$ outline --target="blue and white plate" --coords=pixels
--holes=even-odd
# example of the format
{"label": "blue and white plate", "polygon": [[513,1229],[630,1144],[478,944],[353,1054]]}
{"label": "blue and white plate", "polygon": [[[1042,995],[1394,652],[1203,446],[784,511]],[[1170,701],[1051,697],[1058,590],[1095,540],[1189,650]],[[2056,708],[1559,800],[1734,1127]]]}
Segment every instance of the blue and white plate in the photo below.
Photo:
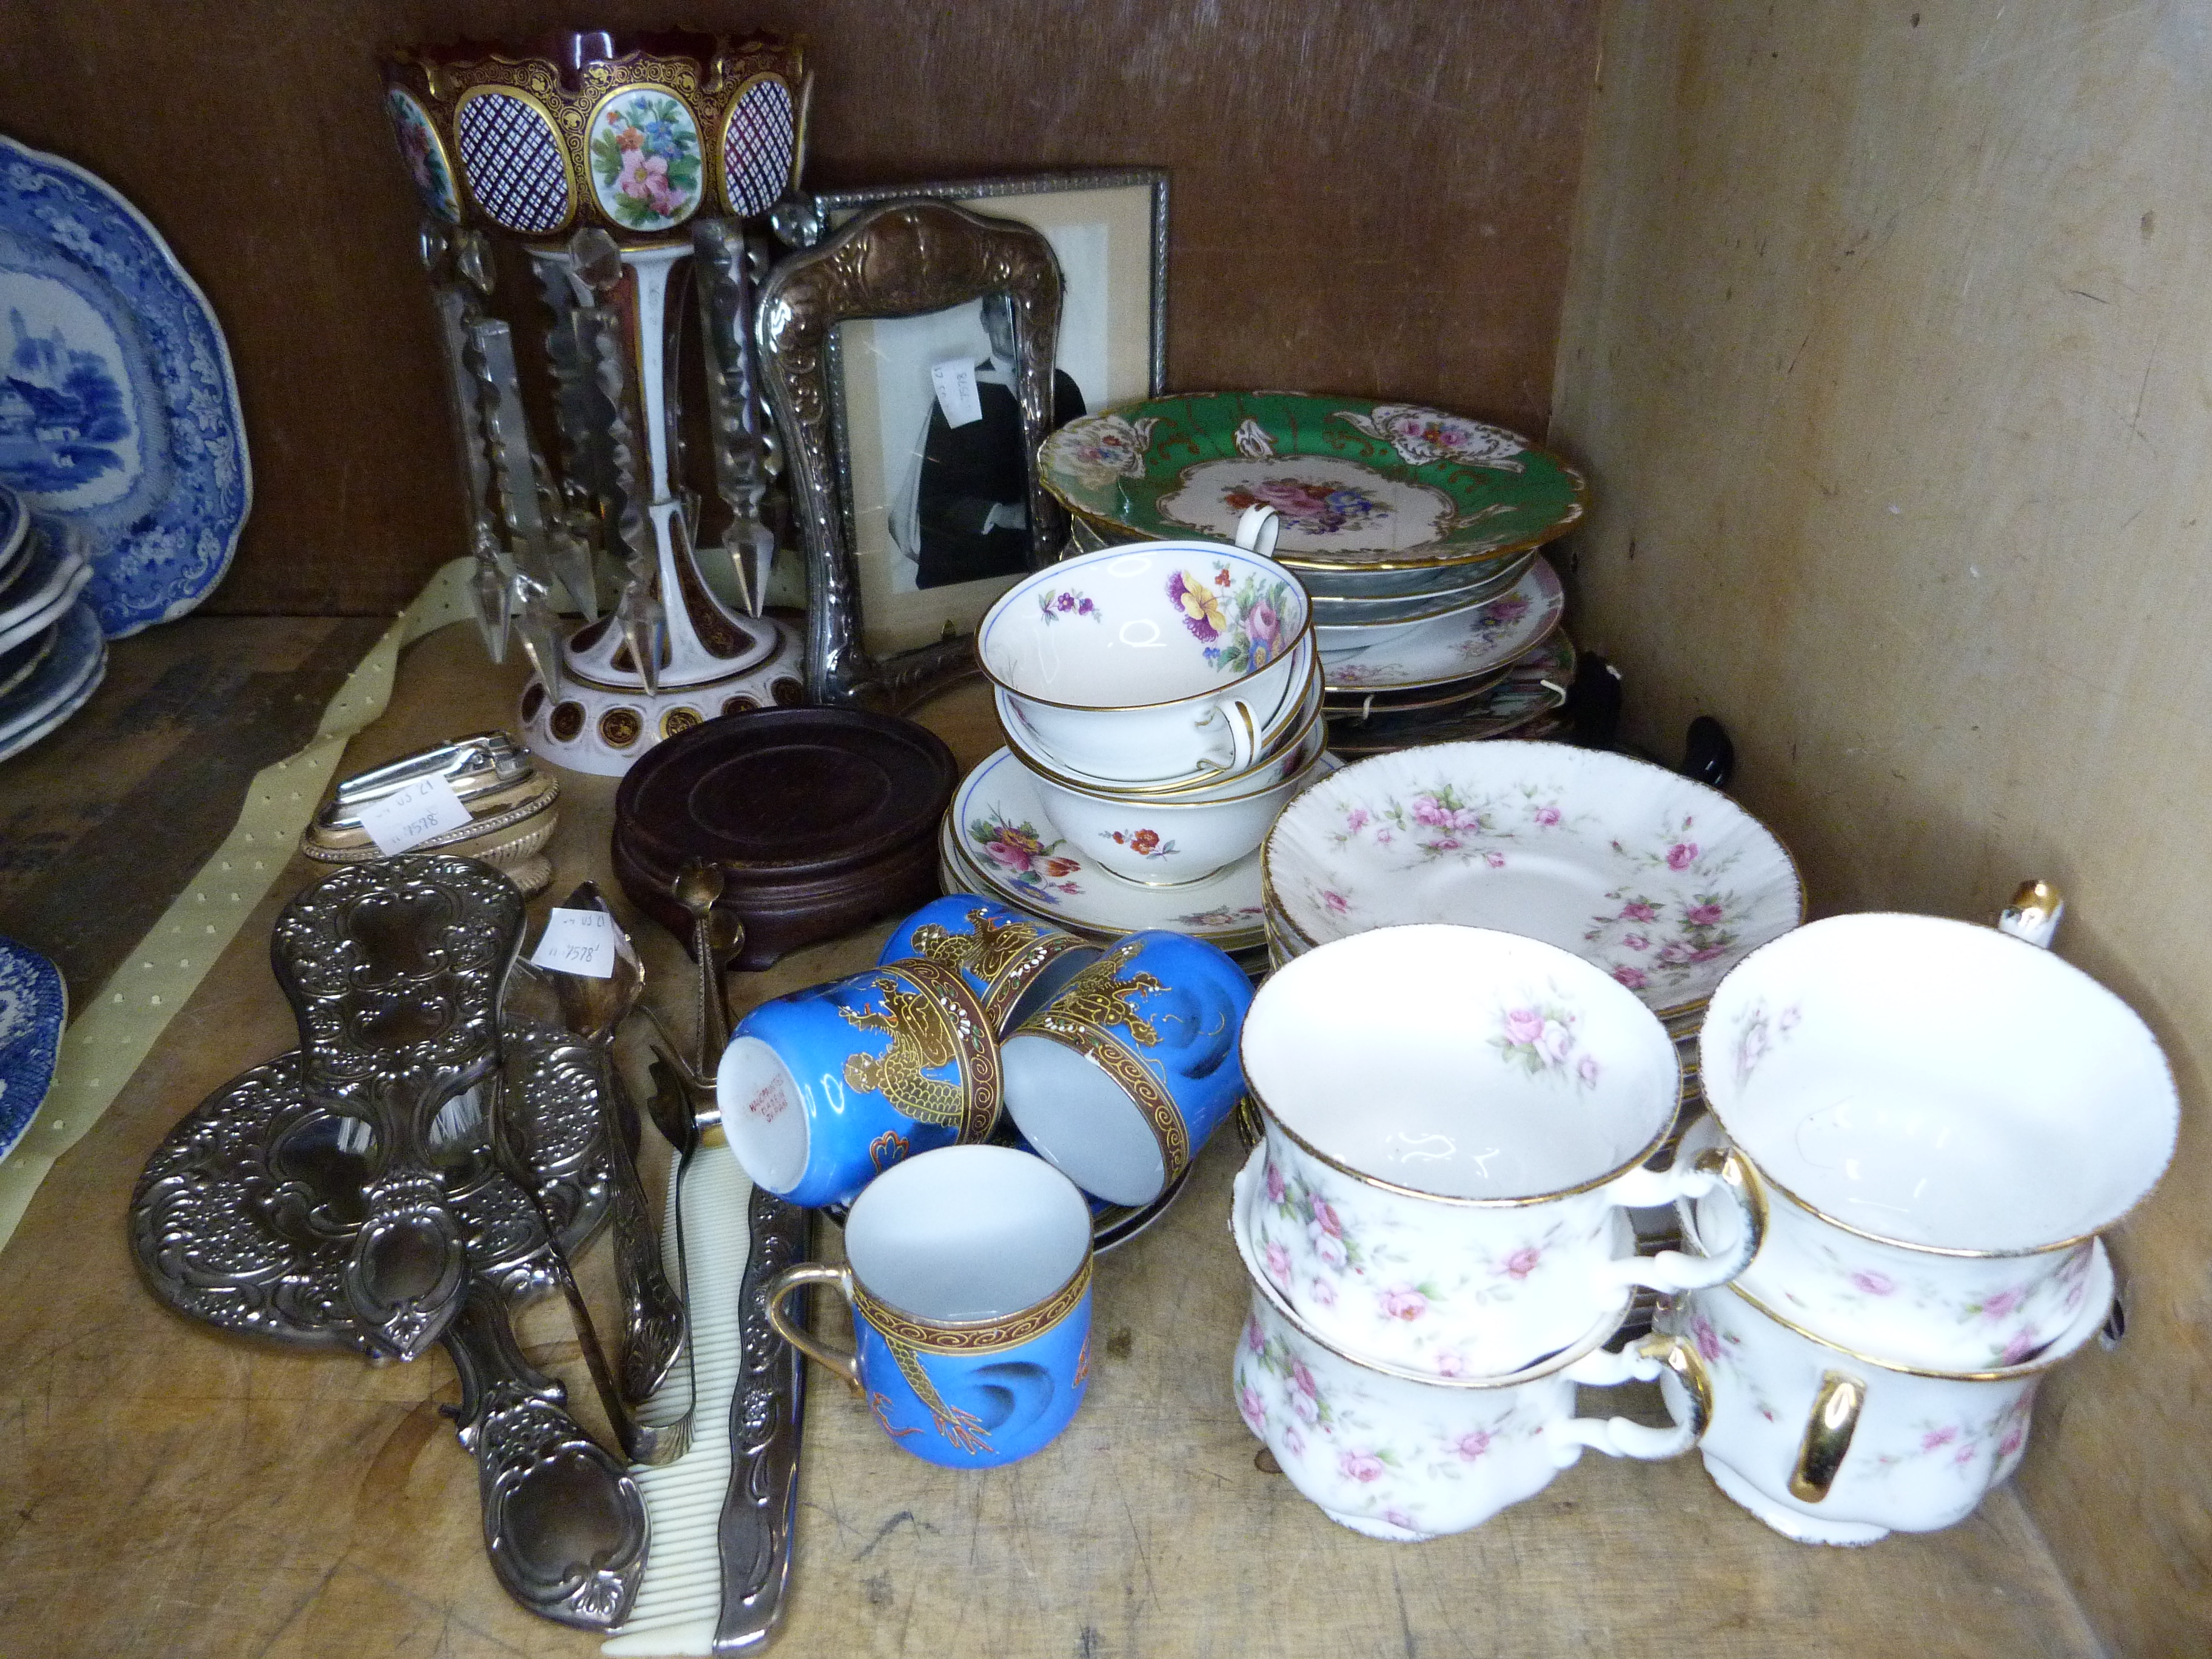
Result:
{"label": "blue and white plate", "polygon": [[91,603],[111,638],[186,613],[216,586],[227,570],[250,504],[251,482],[241,412],[225,340],[204,295],[145,217],[102,181],[71,163],[0,137],[0,477],[33,509],[84,529],[92,554]]}
{"label": "blue and white plate", "polygon": [[0,938],[0,1160],[4,1158],[27,1127],[51,1084],[67,1013],[66,989],[58,969],[43,956],[12,940]]}
{"label": "blue and white plate", "polygon": [[18,575],[0,590],[0,650],[6,650],[53,625],[89,582],[90,568],[65,545],[64,538],[35,527],[29,540],[33,553]]}
{"label": "blue and white plate", "polygon": [[38,670],[55,647],[61,632],[58,623],[0,651],[0,698],[3,698]]}
{"label": "blue and white plate", "polygon": [[28,510],[12,489],[0,483],[0,580],[4,580],[25,550],[30,523]]}
{"label": "blue and white plate", "polygon": [[96,614],[82,598],[70,608],[57,629],[54,647],[39,669],[13,690],[0,697],[0,761],[20,751],[58,727],[84,704],[103,678],[106,664],[106,644]]}

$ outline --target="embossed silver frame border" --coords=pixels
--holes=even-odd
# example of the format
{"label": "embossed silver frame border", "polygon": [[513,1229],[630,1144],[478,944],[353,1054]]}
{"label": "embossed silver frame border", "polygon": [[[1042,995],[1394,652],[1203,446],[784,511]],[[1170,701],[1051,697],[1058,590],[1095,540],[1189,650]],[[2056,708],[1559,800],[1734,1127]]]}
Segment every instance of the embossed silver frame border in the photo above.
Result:
{"label": "embossed silver frame border", "polygon": [[1057,335],[1061,287],[1056,257],[1043,233],[1023,222],[985,216],[944,199],[899,198],[870,209],[775,266],[763,283],[753,323],[764,393],[787,443],[793,508],[804,538],[807,568],[807,695],[812,703],[908,702],[948,680],[975,671],[973,640],[956,635],[878,662],[862,646],[854,543],[839,497],[843,459],[833,428],[831,355],[839,321],[921,314],[1000,290],[1013,301],[1019,402],[1028,464],[1032,568],[1059,555],[1066,533],[1064,514],[1037,475],[1035,453],[1049,428],[1053,355],[1044,345]]}
{"label": "embossed silver frame border", "polygon": [[[1167,302],[1166,264],[1170,175],[1165,168],[1130,169],[1084,169],[902,185],[872,186],[816,193],[808,199],[825,236],[831,216],[902,200],[932,199],[959,203],[1143,186],[1150,190],[1147,300],[1149,307],[1147,397],[1164,395]],[[837,502],[848,546],[858,547],[848,405],[841,345],[833,330],[827,355]]]}

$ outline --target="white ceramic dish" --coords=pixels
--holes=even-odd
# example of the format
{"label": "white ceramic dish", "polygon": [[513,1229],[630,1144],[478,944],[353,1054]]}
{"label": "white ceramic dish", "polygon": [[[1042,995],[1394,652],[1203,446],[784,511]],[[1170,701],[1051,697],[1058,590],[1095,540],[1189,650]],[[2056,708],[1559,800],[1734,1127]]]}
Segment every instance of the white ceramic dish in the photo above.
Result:
{"label": "white ceramic dish", "polygon": [[1258,554],[1212,542],[1139,543],[1064,560],[1024,580],[994,605],[977,631],[977,655],[986,674],[1007,694],[1034,746],[1057,770],[1114,781],[1162,783],[1250,767],[1297,708],[1312,659],[1306,595],[1288,571]]}
{"label": "white ceramic dish", "polygon": [[1486,603],[1420,622],[1316,629],[1328,689],[1333,693],[1413,689],[1474,678],[1504,666],[1537,647],[1559,626],[1564,611],[1564,590],[1547,562],[1539,556],[1511,591]]}
{"label": "white ceramic dish", "polygon": [[1260,860],[1256,851],[1208,879],[1173,889],[1144,887],[1116,877],[1053,832],[1032,778],[1007,748],[990,755],[963,780],[948,811],[939,851],[949,866],[973,878],[965,884],[1077,932],[1109,939],[1150,927],[1191,933],[1233,951],[1260,942],[1262,935]]}
{"label": "white ceramic dish", "polygon": [[1115,875],[1150,887],[1182,887],[1205,879],[1255,854],[1280,809],[1308,781],[1308,769],[1237,794],[1210,795],[1203,799],[1128,799],[1079,789],[1032,774],[1032,786],[1047,817],[1070,845],[1087,850],[1098,865]]}
{"label": "white ceramic dish", "polygon": [[1166,785],[1125,783],[1087,777],[1055,765],[1035,747],[1027,729],[1004,690],[994,689],[994,704],[1004,738],[1027,769],[1041,778],[1127,799],[1199,800],[1225,798],[1273,784],[1306,768],[1324,746],[1327,734],[1322,718],[1323,689],[1317,665],[1310,671],[1306,691],[1292,720],[1279,727],[1251,768],[1238,773],[1210,772]]}
{"label": "white ceramic dish", "polygon": [[1701,1083],[1716,1117],[1773,1185],[1840,1230],[1925,1250],[2047,1255],[2112,1226],[2152,1188],[2172,1157],[2180,1109],[2172,1073],[2154,1034],[2121,999],[2050,951],[1984,927],[1936,917],[1877,913],[1829,917],[1765,945],[1733,970],[1714,996],[1700,1035]]}
{"label": "white ceramic dish", "polygon": [[[1897,1531],[1931,1531],[1961,1522],[2016,1468],[2027,1442],[2035,1391],[2049,1371],[2084,1347],[2107,1316],[2114,1284],[2100,1243],[2094,1249],[2081,1312],[2062,1338],[2033,1364],[1956,1374],[1915,1370],[1839,1346],[1795,1327],[1734,1286],[1690,1292],[1654,1322],[1693,1343],[1711,1376],[1711,1419],[1702,1449],[1706,1468],[1726,1494],[1784,1535],[1808,1543],[1861,1546]],[[1674,1385],[1662,1380],[1672,1409],[1683,1408]]]}
{"label": "white ceramic dish", "polygon": [[1750,951],[1798,925],[1804,901],[1794,864],[1774,836],[1723,794],[1662,768],[1619,755],[1558,744],[1496,739],[1437,744],[1376,756],[1348,767],[1299,796],[1284,810],[1261,849],[1268,893],[1296,943],[1302,947],[1401,922],[1445,921],[1521,933],[1568,950],[1608,973],[1664,1017],[1696,1008]]}

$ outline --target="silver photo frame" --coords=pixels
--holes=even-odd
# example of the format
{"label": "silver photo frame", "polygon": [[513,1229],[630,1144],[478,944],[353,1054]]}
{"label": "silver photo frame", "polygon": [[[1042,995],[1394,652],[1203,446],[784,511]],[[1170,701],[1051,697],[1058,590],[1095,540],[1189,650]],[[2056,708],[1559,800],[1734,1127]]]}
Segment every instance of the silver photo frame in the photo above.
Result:
{"label": "silver photo frame", "polygon": [[[1053,355],[1053,426],[1074,414],[1158,394],[1164,389],[1168,175],[1163,168],[1082,170],[827,191],[808,200],[805,228],[811,240],[832,235],[859,215],[889,204],[927,199],[1026,226],[1048,238],[1060,268],[1064,305]],[[950,633],[969,633],[992,602],[1024,572],[1014,566],[1012,537],[1002,568],[975,580],[949,580],[928,569],[917,552],[915,485],[928,404],[927,367],[967,338],[981,369],[980,320],[950,314],[935,319],[854,320],[833,331],[826,356],[836,498],[869,649],[880,654],[915,648]]]}

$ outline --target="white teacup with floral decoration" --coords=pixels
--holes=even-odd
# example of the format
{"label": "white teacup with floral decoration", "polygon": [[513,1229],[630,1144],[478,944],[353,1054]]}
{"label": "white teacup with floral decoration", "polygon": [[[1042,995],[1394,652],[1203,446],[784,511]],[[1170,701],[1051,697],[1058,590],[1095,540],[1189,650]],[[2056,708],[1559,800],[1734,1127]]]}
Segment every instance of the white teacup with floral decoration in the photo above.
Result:
{"label": "white teacup with floral decoration", "polygon": [[2084,1346],[2106,1318],[2114,1284],[2102,1246],[2093,1243],[2087,1293],[2070,1326],[2033,1362],[1954,1373],[1909,1367],[1824,1340],[1755,1301],[1739,1285],[1692,1292],[1660,1312],[1655,1323],[1692,1342],[1710,1372],[1711,1422],[1701,1449],[1707,1468],[1724,1492],[1779,1532],[1802,1541],[1843,1545],[1870,1543],[1893,1531],[1931,1531],[1960,1522],[2016,1467],[2026,1447],[2035,1389],[2049,1371]]}
{"label": "white teacup with floral decoration", "polygon": [[[2120,999],[2048,951],[1981,926],[1928,916],[1869,913],[1823,919],[1760,948],[1735,969],[1716,993],[1700,1036],[1702,1089],[1728,1140],[1753,1163],[1771,1199],[1769,1233],[1741,1284],[1765,1304],[1837,1341],[1906,1363],[1959,1371],[2035,1357],[2069,1328],[2082,1304],[2091,1243],[2149,1192],[2172,1158],[2179,1106],[2170,1071],[2149,1029]],[[1732,1243],[1729,1218],[1694,1208],[1695,1231],[1711,1249]]]}
{"label": "white teacup with floral decoration", "polygon": [[978,657],[986,673],[1006,694],[1025,747],[1067,774],[1111,783],[1163,783],[1249,769],[1298,712],[1314,659],[1308,599],[1291,572],[1259,554],[1212,542],[1133,543],[1061,561],[1024,580],[994,605],[977,632]]}
{"label": "white teacup with floral decoration", "polygon": [[[2049,1250],[2021,1254],[1940,1252],[1892,1243],[1840,1227],[1761,1179],[1767,1207],[1764,1243],[1736,1280],[1749,1294],[1834,1341],[1910,1364],[1943,1369],[1996,1368],[2033,1359],[2074,1324],[2088,1295],[2094,1240],[2084,1239]],[[1709,1255],[1728,1255],[1738,1247],[1741,1224],[1731,1206],[1709,1197],[1680,1201],[1688,1237]],[[1684,1134],[1680,1158],[1694,1161],[1727,1146],[1717,1122],[1705,1117]]]}
{"label": "white teacup with floral decoration", "polygon": [[[1240,1413],[1299,1491],[1336,1522],[1379,1540],[1411,1542],[1468,1529],[1541,1490],[1589,1446],[1613,1455],[1657,1460],[1680,1455],[1698,1443],[1706,1416],[1704,1368],[1689,1340],[1659,1334],[1620,1354],[1602,1350],[1628,1310],[1625,1297],[1561,1352],[1516,1375],[1443,1380],[1392,1371],[1347,1355],[1298,1318],[1254,1270],[1250,1241],[1238,1232],[1238,1243],[1254,1281],[1249,1312],[1238,1340],[1231,1380]],[[1684,1385],[1670,1400],[1675,1426],[1654,1428],[1625,1419],[1577,1417],[1577,1389],[1674,1376]],[[1258,1178],[1257,1155],[1239,1177],[1240,1188]]]}
{"label": "white teacup with floral decoration", "polygon": [[[1634,1285],[1671,1291],[1725,1281],[1750,1260],[1763,1227],[1759,1194],[1739,1161],[1723,1153],[1662,1172],[1644,1167],[1668,1136],[1680,1100],[1676,1050],[1656,1018],[1629,989],[1568,952],[1519,935],[1443,924],[1384,927],[1320,946],[1282,965],[1256,995],[1241,1036],[1246,1087],[1263,1114],[1264,1142],[1247,1222],[1259,1270],[1305,1323],[1349,1354],[1437,1378],[1513,1372],[1573,1343]],[[1628,1254],[1620,1211],[1723,1194],[1741,1220],[1738,1246],[1726,1257]]]}

